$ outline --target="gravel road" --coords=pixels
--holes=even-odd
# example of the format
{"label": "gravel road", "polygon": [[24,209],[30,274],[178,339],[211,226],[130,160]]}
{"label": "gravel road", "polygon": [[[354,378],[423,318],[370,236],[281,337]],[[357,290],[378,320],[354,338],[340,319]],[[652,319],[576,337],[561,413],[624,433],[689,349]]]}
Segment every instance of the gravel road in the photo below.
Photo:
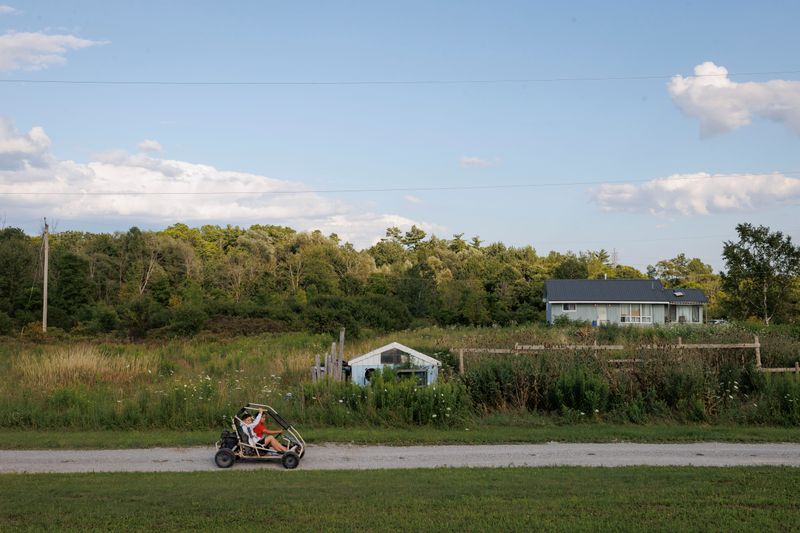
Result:
{"label": "gravel road", "polygon": [[[365,446],[334,444],[309,446],[299,468],[305,470],[349,470],[403,468],[548,466],[565,465],[614,467],[634,465],[681,466],[728,466],[781,465],[800,466],[800,444],[746,444],[709,442],[685,444],[587,443],[565,443],[493,445],[391,446]],[[50,450],[0,451],[0,473],[19,472],[44,473],[50,472],[191,471],[218,470],[213,462],[214,449],[209,447],[111,450]],[[233,469],[283,469],[278,462],[237,462]]]}

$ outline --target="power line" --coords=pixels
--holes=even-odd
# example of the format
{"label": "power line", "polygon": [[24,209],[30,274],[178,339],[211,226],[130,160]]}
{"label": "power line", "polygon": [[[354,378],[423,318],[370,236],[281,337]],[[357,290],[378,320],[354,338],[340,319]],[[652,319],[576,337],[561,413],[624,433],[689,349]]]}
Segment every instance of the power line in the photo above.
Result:
{"label": "power line", "polygon": [[517,189],[578,186],[609,185],[619,185],[660,181],[672,182],[677,181],[693,181],[737,178],[751,174],[762,175],[793,175],[800,174],[800,170],[777,172],[724,174],[705,176],[686,176],[670,178],[592,181],[546,182],[542,183],[432,186],[349,188],[282,190],[244,190],[210,191],[82,191],[0,192],[0,196],[212,196],[235,195],[294,195],[317,194],[353,193],[416,192],[429,192],[463,190]]}
{"label": "power line", "polygon": [[[18,78],[0,79],[1,84],[35,84],[84,85],[135,86],[403,86],[426,85],[499,85],[536,83],[595,82],[620,81],[638,81],[670,79],[679,74],[659,75],[590,76],[562,77],[515,78],[461,79],[370,80],[287,80],[265,81],[250,80],[236,81],[217,81],[205,80],[193,81],[171,80],[104,80],[100,79],[88,80],[51,79]],[[777,71],[731,72],[721,74],[691,74],[685,77],[701,78],[800,74],[800,70],[781,70]]]}

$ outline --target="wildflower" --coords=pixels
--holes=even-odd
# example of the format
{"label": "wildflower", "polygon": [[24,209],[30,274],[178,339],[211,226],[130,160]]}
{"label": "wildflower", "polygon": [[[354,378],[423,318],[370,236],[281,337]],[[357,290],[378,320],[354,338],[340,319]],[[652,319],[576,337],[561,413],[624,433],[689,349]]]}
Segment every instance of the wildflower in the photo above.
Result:
{"label": "wildflower", "polygon": [[339,403],[343,403],[343,400],[341,399],[338,400]]}
{"label": "wildflower", "polygon": [[728,395],[729,400],[730,399],[733,399],[733,396],[732,395]]}
{"label": "wildflower", "polygon": [[585,416],[585,413],[581,411],[580,414],[581,416]]}
{"label": "wildflower", "polygon": [[447,410],[449,411],[452,409],[449,407],[447,407]]}
{"label": "wildflower", "polygon": [[433,413],[435,414],[432,414],[432,418],[437,418],[437,414]]}
{"label": "wildflower", "polygon": [[595,409],[594,412],[595,413],[599,413],[599,409]]}

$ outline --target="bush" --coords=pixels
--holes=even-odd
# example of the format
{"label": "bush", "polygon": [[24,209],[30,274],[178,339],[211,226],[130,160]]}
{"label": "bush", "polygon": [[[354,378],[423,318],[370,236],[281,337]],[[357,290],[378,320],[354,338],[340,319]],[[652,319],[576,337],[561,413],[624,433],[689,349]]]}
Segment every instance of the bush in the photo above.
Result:
{"label": "bush", "polygon": [[314,333],[327,333],[333,335],[337,335],[341,327],[346,327],[349,338],[358,338],[360,330],[359,323],[353,315],[352,305],[349,299],[336,296],[318,296],[311,300],[305,310],[304,321],[307,327]]}
{"label": "bush", "polygon": [[205,311],[198,307],[189,305],[182,305],[175,309],[172,314],[171,324],[169,329],[176,334],[187,336],[195,334],[203,328],[208,320],[208,316]]}
{"label": "bush", "polygon": [[375,372],[367,387],[327,380],[301,385],[301,410],[296,416],[307,423],[341,426],[356,423],[367,423],[397,426],[412,425],[428,425],[451,426],[463,423],[470,415],[469,398],[463,385],[458,382],[440,382],[430,386],[420,386],[410,380],[397,380],[392,372]]}
{"label": "bush", "polygon": [[6,313],[0,310],[0,335],[10,335],[13,333],[14,323],[10,316]]}
{"label": "bush", "polygon": [[551,401],[551,408],[560,410],[571,409],[580,411],[589,414],[604,412],[608,404],[609,392],[609,386],[605,379],[585,366],[575,366],[560,375],[550,393]]}
{"label": "bush", "polygon": [[491,360],[469,366],[463,380],[474,404],[484,410],[512,408],[534,410],[541,407],[543,391],[550,380],[549,370],[537,360],[526,356]]}

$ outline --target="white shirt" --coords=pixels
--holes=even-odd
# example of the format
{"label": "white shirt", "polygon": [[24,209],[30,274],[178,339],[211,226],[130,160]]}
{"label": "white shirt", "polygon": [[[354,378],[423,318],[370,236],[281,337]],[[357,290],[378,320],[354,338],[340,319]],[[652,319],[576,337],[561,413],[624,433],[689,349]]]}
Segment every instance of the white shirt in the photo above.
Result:
{"label": "white shirt", "polygon": [[260,421],[262,417],[262,413],[259,413],[251,424],[248,424],[243,421],[241,422],[241,426],[248,438],[249,444],[255,446],[259,442],[259,438],[257,436],[254,432],[254,428]]}

